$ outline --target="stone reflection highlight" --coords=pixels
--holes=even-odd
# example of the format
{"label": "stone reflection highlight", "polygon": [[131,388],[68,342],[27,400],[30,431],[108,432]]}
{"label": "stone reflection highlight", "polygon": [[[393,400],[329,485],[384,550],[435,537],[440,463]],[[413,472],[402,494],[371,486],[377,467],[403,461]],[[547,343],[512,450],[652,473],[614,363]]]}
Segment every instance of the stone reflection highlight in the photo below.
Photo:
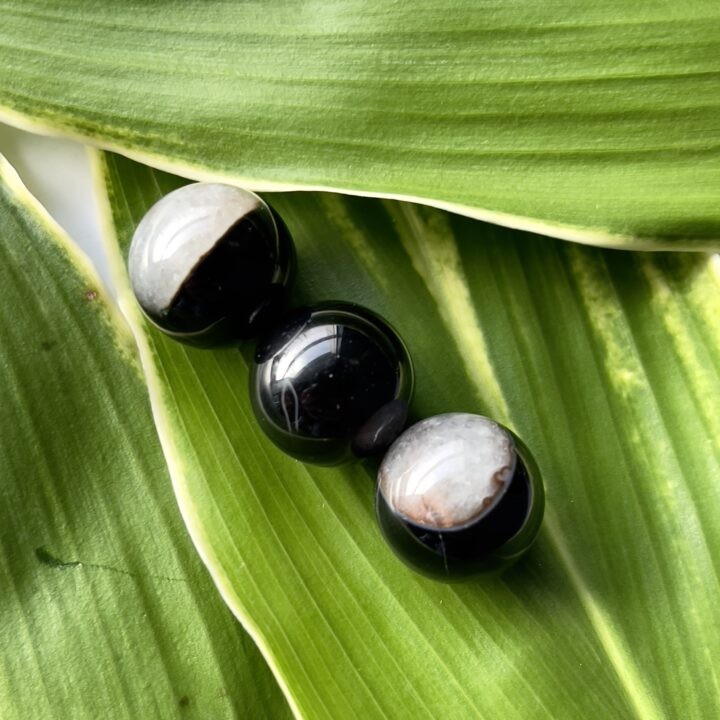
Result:
{"label": "stone reflection highlight", "polygon": [[[350,457],[352,453],[364,455],[379,451],[388,445],[403,428],[396,420],[401,413],[404,419],[412,390],[412,370],[410,360],[402,341],[387,323],[368,309],[349,303],[324,303],[296,311],[258,344],[250,385],[253,406],[261,427],[281,449],[302,460],[322,464],[334,464]],[[387,406],[392,409],[395,425],[380,411]],[[366,425],[377,417],[378,431]],[[354,442],[356,434],[362,430],[361,442]],[[398,401],[404,409],[398,412]]]}
{"label": "stone reflection highlight", "polygon": [[449,413],[431,417],[410,427],[390,447],[379,469],[376,508],[381,530],[395,552],[409,565],[423,573],[448,579],[504,568],[527,551],[537,535],[544,510],[544,492],[539,472],[530,453],[510,431],[487,417],[465,413]]}
{"label": "stone reflection highlight", "polygon": [[180,188],[164,196],[143,217],[134,234],[128,258],[128,269],[134,293],[143,312],[154,325],[177,340],[202,347],[222,345],[257,335],[270,325],[283,310],[295,263],[293,242],[283,220],[256,194],[236,187],[215,183],[194,183]]}

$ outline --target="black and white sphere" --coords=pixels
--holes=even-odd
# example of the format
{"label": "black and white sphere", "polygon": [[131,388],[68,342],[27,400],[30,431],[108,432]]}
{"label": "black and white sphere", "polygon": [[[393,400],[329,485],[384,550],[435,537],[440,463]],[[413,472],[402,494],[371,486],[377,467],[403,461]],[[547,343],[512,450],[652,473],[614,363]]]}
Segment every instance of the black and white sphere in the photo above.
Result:
{"label": "black and white sphere", "polygon": [[335,302],[321,304],[293,312],[258,344],[250,385],[251,400],[259,424],[274,443],[289,454],[306,462],[321,464],[334,464],[353,457],[364,457],[385,450],[404,428],[413,385],[413,374],[410,358],[402,341],[395,331],[375,313],[355,304]]}
{"label": "black and white sphere", "polygon": [[178,340],[200,346],[215,346],[257,335],[283,308],[294,267],[294,251],[291,237],[280,217],[257,194],[232,186],[215,183],[193,183],[180,188],[168,194],[151,207],[135,230],[129,254],[129,274],[134,293],[144,313],[157,327]]}
{"label": "black and white sphere", "polygon": [[405,562],[422,573],[445,579],[461,578],[479,572],[501,570],[516,560],[529,549],[539,530],[544,510],[544,490],[538,469],[530,453],[508,429],[484,416],[464,413],[447,413],[427,418],[408,428],[390,447],[379,469],[376,502],[378,522],[387,542]]}

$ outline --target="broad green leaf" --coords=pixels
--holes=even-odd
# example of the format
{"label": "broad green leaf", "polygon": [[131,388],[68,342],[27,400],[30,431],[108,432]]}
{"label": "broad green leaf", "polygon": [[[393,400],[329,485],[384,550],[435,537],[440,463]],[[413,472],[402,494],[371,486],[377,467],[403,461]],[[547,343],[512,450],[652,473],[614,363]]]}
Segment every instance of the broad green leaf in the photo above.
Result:
{"label": "broad green leaf", "polygon": [[259,189],[326,189],[420,201],[493,222],[592,244],[638,248],[717,249],[720,243],[720,5],[715,0],[562,2],[461,0],[311,0],[118,2],[114,0],[5,0],[0,3],[0,118],[25,127],[69,134],[197,179],[226,178]]}
{"label": "broad green leaf", "polygon": [[[384,717],[403,718],[707,718],[717,712],[720,641],[718,562],[720,546],[720,282],[717,263],[701,255],[605,252],[506,230],[416,205],[315,193],[268,195],[296,236],[299,258],[298,302],[334,298],[361,301],[387,316],[404,335],[417,367],[416,417],[449,410],[484,412],[510,424],[534,450],[547,482],[547,517],[539,541],[528,557],[503,577],[448,587],[413,575],[383,545],[373,518],[373,467],[358,464],[323,470],[288,459],[261,436],[247,398],[248,352],[193,350],[173,343],[143,324],[127,285],[121,253],[113,247],[122,305],[138,338],[157,422],[187,526],[225,599],[260,645],[301,715],[310,718]],[[108,209],[123,253],[136,224],[151,203],[183,181],[109,154],[97,166],[110,192]]]}
{"label": "broad green leaf", "polygon": [[182,718],[289,717],[288,707],[261,655],[220,600],[182,525],[153,423],[132,337],[118,312],[108,302],[94,272],[25,189],[7,163],[0,158],[0,425],[0,647],[0,716],[5,720]]}

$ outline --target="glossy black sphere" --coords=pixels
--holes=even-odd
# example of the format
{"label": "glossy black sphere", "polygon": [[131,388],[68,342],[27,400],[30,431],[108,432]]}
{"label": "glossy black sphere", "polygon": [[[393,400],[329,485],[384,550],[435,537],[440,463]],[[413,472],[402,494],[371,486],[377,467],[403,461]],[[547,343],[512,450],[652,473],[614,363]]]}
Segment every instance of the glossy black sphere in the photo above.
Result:
{"label": "glossy black sphere", "polygon": [[430,417],[414,425],[401,435],[389,449],[379,470],[376,506],[378,521],[384,536],[397,555],[415,570],[433,577],[448,580],[461,579],[477,573],[502,570],[525,553],[537,537],[544,511],[544,492],[540,474],[529,451],[509,430],[485,417],[460,412]]}
{"label": "glossy black sphere", "polygon": [[260,197],[249,191],[227,185],[211,183],[194,183],[167,194],[149,210],[136,229],[129,254],[129,274],[135,295],[146,316],[159,328],[177,340],[204,347],[221,345],[257,335],[279,316],[284,306],[294,266],[294,251],[291,237],[282,220]]}
{"label": "glossy black sphere", "polygon": [[334,464],[350,457],[371,455],[387,447],[403,429],[413,386],[412,366],[405,346],[391,327],[376,314],[356,304],[332,302],[294,311],[258,344],[250,385],[251,398],[259,424],[270,438],[287,453],[304,461],[319,464]]}

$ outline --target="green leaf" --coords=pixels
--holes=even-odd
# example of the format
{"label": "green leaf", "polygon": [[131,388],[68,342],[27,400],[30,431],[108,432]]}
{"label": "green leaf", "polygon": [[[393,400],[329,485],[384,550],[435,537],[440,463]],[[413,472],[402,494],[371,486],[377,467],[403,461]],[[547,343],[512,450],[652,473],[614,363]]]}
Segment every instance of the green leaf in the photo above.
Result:
{"label": "green leaf", "polygon": [[[712,716],[719,700],[720,636],[718,564],[720,556],[720,282],[718,263],[700,255],[605,252],[498,228],[417,205],[313,193],[268,195],[296,237],[299,257],[298,302],[334,298],[364,302],[391,319],[407,341],[417,369],[416,417],[449,410],[483,412],[510,424],[534,451],[547,483],[547,513],[543,531],[531,555],[503,577],[448,587],[413,575],[383,545],[373,518],[373,467],[355,464],[332,470],[306,466],[283,455],[263,437],[254,420],[247,396],[248,352],[196,350],[175,344],[144,324],[127,285],[121,254],[112,246],[122,306],[139,340],[156,418],[182,510],[192,537],[227,602],[259,643],[301,715],[310,718],[378,717],[505,718],[703,718]],[[123,253],[139,220],[151,203],[183,181],[120,158],[106,155],[98,167],[109,191],[109,207]]]}
{"label": "green leaf", "polygon": [[2,482],[0,509],[0,713],[4,720],[87,719],[289,717],[288,707],[260,654],[219,598],[184,531],[157,438],[130,331],[101,288],[96,274],[27,191],[4,159],[0,159],[0,295],[3,311],[0,326],[0,463]]}
{"label": "green leaf", "polygon": [[0,116],[10,123],[72,135],[197,179],[224,178],[258,189],[333,189],[349,193],[412,199],[497,223],[591,244],[637,248],[718,249],[720,243],[720,5],[715,0],[539,3],[535,1],[421,0],[394,3],[386,0],[225,2],[221,0],[151,2],[7,0],[0,2]]}

